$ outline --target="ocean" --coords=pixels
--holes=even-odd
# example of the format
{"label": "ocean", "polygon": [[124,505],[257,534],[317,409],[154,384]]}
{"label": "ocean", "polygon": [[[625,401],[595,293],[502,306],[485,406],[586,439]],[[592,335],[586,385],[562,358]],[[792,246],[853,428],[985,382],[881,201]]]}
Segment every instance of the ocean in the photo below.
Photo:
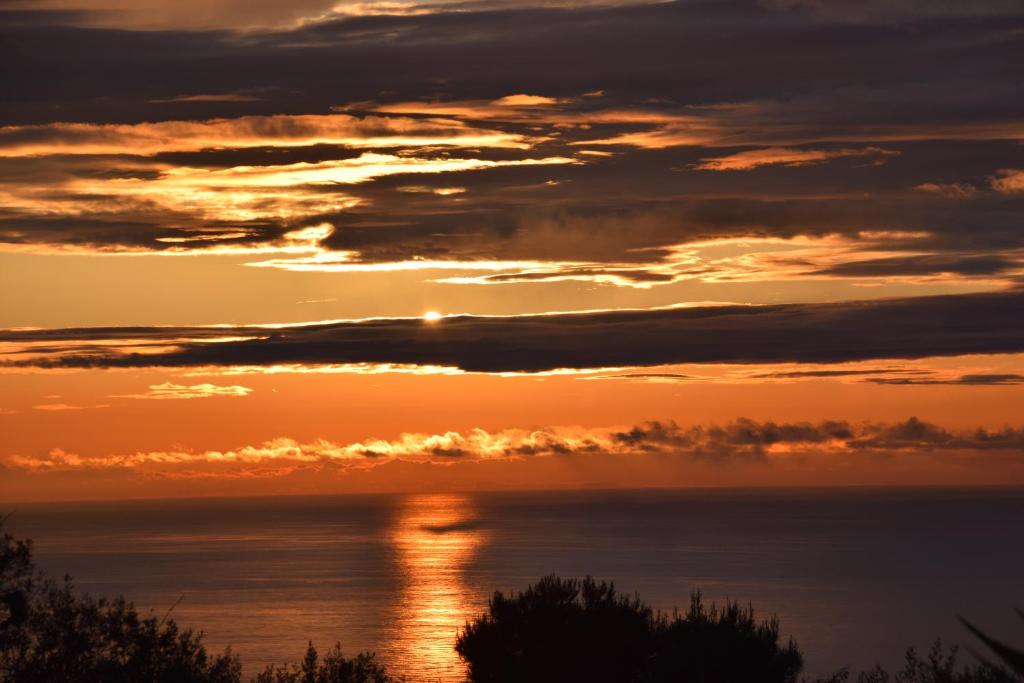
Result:
{"label": "ocean", "polygon": [[163,617],[169,610],[178,623],[204,632],[207,645],[217,651],[230,644],[250,675],[267,664],[300,659],[310,639],[322,650],[339,641],[345,654],[372,649],[389,668],[414,682],[459,681],[465,672],[452,646],[460,626],[484,610],[491,592],[521,589],[545,574],[603,577],[661,610],[684,609],[697,588],[709,602],[734,599],[780,619],[782,634],[794,637],[805,654],[807,674],[899,664],[908,645],[925,651],[938,636],[949,644],[972,644],[955,617],[960,614],[1011,642],[1024,642],[1024,628],[1011,609],[1024,603],[1024,489],[844,489],[670,490],[290,497],[10,505],[7,528],[17,536],[34,538],[39,566],[56,575],[71,574],[78,588],[97,595],[124,595],[145,612]]}

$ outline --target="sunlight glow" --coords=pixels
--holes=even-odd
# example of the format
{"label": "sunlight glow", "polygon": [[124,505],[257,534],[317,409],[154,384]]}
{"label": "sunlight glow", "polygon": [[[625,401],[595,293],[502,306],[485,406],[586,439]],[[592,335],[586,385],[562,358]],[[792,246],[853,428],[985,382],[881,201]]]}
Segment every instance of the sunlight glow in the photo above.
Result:
{"label": "sunlight glow", "polygon": [[438,680],[445,676],[457,676],[462,672],[461,665],[452,645],[455,635],[471,616],[483,609],[484,593],[470,589],[465,580],[465,569],[487,539],[484,531],[478,527],[478,511],[470,497],[456,494],[412,495],[404,500],[391,536],[404,581],[400,612],[395,616],[396,632],[391,648],[402,655],[403,660],[416,662],[423,680]]}

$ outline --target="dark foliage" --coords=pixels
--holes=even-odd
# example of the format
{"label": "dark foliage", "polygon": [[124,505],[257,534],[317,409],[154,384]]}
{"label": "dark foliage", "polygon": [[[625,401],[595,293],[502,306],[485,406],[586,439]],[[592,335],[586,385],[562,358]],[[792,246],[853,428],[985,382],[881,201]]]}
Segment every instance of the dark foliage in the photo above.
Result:
{"label": "dark foliage", "polygon": [[[1020,676],[1024,677],[1024,651],[1010,646],[989,636],[974,626],[964,618],[959,619],[968,630],[978,638],[1008,667]],[[1024,620],[1024,611],[1017,609],[1016,613]]]}
{"label": "dark foliage", "polygon": [[699,594],[695,594],[686,615],[660,616],[637,598],[619,595],[613,585],[588,578],[580,580],[548,576],[520,593],[507,596],[495,592],[487,613],[468,625],[456,641],[456,650],[468,665],[470,682],[486,683],[587,681],[591,683],[659,683],[663,681],[713,681],[717,683],[789,683],[795,680],[802,667],[802,657],[793,642],[780,646],[777,621],[756,622],[753,611],[731,603],[722,610],[704,607]]}
{"label": "dark foliage", "polygon": [[311,641],[301,664],[283,668],[270,665],[254,679],[254,683],[389,683],[393,680],[387,673],[384,667],[377,663],[373,654],[361,653],[352,659],[345,659],[342,654],[338,643],[321,659]]}
{"label": "dark foliage", "polygon": [[706,610],[698,593],[692,596],[691,605],[685,616],[659,620],[657,627],[657,640],[650,674],[644,681],[712,681],[726,683],[757,680],[766,683],[795,681],[802,667],[802,656],[792,640],[783,646],[779,642],[779,623],[775,617],[757,622],[752,608],[743,609],[735,602],[728,603],[721,611],[713,605]]}
{"label": "dark foliage", "polygon": [[1012,673],[1004,668],[984,662],[980,664],[959,666],[958,661],[958,649],[954,647],[944,650],[941,641],[936,641],[925,658],[921,658],[912,647],[906,651],[904,669],[892,675],[878,666],[871,671],[861,672],[855,679],[845,670],[825,679],[818,679],[812,683],[1019,683],[1020,679]]}
{"label": "dark foliage", "polygon": [[13,683],[27,683],[61,681],[66,683],[123,682],[150,681],[157,683],[235,683],[241,678],[240,663],[229,653],[210,657],[201,643],[201,634],[179,629],[173,621],[141,617],[131,604],[120,598],[115,600],[97,599],[76,594],[68,578],[57,582],[35,571],[31,556],[31,544],[4,534],[0,540],[0,593],[3,597],[4,612],[0,632],[0,677]]}

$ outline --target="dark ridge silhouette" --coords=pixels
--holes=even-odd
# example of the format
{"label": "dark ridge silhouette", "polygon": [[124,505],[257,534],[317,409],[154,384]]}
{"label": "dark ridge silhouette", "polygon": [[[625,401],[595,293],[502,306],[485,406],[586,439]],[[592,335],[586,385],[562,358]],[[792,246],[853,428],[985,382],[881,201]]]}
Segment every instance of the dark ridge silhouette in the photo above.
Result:
{"label": "dark ridge silhouette", "polygon": [[[756,620],[753,610],[728,601],[724,608],[705,607],[699,593],[693,593],[688,611],[669,615],[656,613],[636,596],[622,596],[611,583],[547,576],[517,595],[493,594],[487,613],[467,624],[453,645],[468,667],[468,683],[669,683],[796,683],[802,669],[803,657],[793,640],[780,645],[777,619]],[[208,655],[200,633],[179,629],[168,612],[162,619],[143,617],[124,597],[111,600],[76,594],[68,576],[58,582],[35,569],[31,542],[3,533],[0,537],[0,683],[242,683],[242,665],[229,648],[219,655]],[[852,677],[848,670],[802,683],[1021,683],[1021,651],[994,640],[964,620],[964,625],[1011,668],[983,660],[974,666],[958,666],[956,647],[946,651],[938,641],[925,658],[908,649],[904,669],[892,675],[878,667]],[[253,683],[398,683],[370,652],[345,659],[338,643],[321,657],[311,641],[300,664],[269,666],[249,680]]]}

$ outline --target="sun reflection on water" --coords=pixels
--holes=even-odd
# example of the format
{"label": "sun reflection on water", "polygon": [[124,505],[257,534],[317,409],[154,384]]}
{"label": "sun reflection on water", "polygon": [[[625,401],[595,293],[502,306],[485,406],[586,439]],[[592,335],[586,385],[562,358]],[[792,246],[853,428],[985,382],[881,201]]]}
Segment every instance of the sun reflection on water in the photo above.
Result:
{"label": "sun reflection on water", "polygon": [[454,642],[459,629],[482,608],[479,596],[474,596],[465,582],[465,569],[485,540],[485,532],[479,528],[476,506],[468,495],[411,495],[401,504],[392,533],[392,540],[404,583],[397,606],[393,641],[387,645],[397,669],[419,681],[455,681],[464,678],[464,669],[454,649]]}

